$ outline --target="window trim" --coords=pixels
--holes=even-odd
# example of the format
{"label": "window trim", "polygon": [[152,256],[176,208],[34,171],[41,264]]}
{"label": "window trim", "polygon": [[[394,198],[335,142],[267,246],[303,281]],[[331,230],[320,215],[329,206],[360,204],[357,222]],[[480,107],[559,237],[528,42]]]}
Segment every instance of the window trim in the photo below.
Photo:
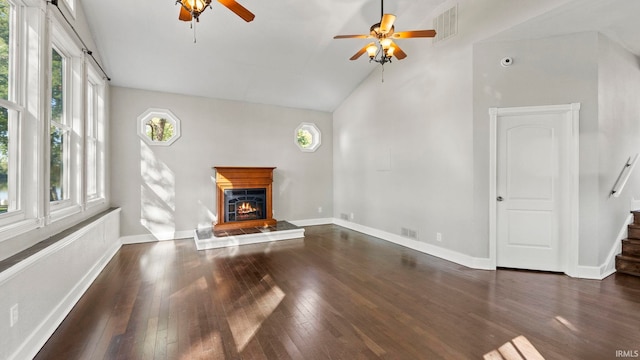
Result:
{"label": "window trim", "polygon": [[[85,204],[88,207],[102,204],[106,202],[106,182],[105,178],[106,170],[105,138],[106,126],[106,109],[105,105],[106,97],[106,84],[96,68],[86,62],[85,100],[85,132],[84,136],[85,146],[85,159],[84,163],[85,175],[85,184],[84,188]],[[89,194],[89,171],[91,163],[88,157],[89,153],[89,141],[95,142],[95,193]],[[92,88],[93,98],[89,96],[90,92],[88,88]],[[92,126],[88,123],[93,120]],[[93,134],[88,133],[93,129]],[[89,116],[90,112],[93,116]]]}
{"label": "window trim", "polygon": [[[149,145],[158,146],[170,146],[181,137],[181,128],[180,119],[168,109],[150,108],[138,116],[138,136]],[[147,136],[146,131],[146,125],[148,121],[156,117],[165,118],[172,123],[174,130],[173,136],[165,141],[155,141]]]}
{"label": "window trim", "polygon": [[[303,122],[295,129],[294,134],[294,143],[301,151],[306,152],[314,152],[320,147],[321,143],[321,133],[318,127],[313,123]],[[302,130],[308,131],[312,136],[312,142],[310,146],[303,147],[298,140],[298,132]]]}
{"label": "window trim", "polygon": [[[68,149],[64,162],[65,172],[64,176],[66,183],[63,187],[66,191],[69,198],[51,202],[48,195],[50,190],[50,165],[47,165],[47,172],[45,178],[47,197],[42,200],[48,203],[46,218],[48,224],[78,213],[82,211],[82,183],[84,167],[82,162],[84,149],[82,126],[83,118],[82,112],[84,102],[82,98],[84,90],[82,80],[82,74],[83,54],[81,46],[73,39],[59,20],[54,15],[50,23],[50,36],[48,56],[48,79],[46,97],[48,104],[46,108],[46,120],[49,131],[45,134],[47,146],[47,155],[45,161],[49,164],[51,155],[50,140],[50,128],[52,124],[59,125],[68,133],[68,139],[65,145]],[[51,76],[52,52],[54,48],[64,59],[64,78],[63,118],[60,122],[52,121],[50,101],[52,96],[51,91]]]}

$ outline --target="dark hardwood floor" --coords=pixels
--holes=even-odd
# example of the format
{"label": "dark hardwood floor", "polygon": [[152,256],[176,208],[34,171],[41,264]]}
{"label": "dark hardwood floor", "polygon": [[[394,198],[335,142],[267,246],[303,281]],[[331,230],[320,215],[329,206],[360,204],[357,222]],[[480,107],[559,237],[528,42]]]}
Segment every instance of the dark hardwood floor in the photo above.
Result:
{"label": "dark hardwood floor", "polygon": [[37,359],[406,359],[482,359],[484,355],[521,334],[547,359],[614,359],[620,350],[640,350],[640,278],[619,274],[613,275],[602,281],[573,279],[564,275],[510,270],[486,271],[474,270],[336,226],[307,227],[305,239],[197,252],[192,240],[186,240],[123,246],[39,353]]}

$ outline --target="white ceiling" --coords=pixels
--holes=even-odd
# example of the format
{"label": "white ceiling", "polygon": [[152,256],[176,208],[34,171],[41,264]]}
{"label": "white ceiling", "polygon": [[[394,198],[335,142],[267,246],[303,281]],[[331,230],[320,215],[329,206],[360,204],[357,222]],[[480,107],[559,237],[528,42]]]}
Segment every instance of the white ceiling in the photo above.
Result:
{"label": "white ceiling", "polygon": [[[375,67],[363,57],[356,62],[347,59],[367,43],[367,39],[332,39],[337,34],[366,34],[373,23],[380,22],[380,2],[376,0],[237,0],[256,15],[255,20],[247,23],[216,1],[203,13],[195,27],[197,43],[193,43],[194,33],[189,23],[178,20],[179,7],[174,0],[148,0],[126,1],[82,0],[82,5],[104,67],[111,78],[111,85],[194,95],[325,111],[333,111]],[[444,0],[398,0],[385,3],[385,12],[397,14],[396,27],[402,30],[412,30],[425,27],[431,28],[430,12]],[[410,39],[405,41],[431,43],[431,39]]]}
{"label": "white ceiling", "polygon": [[[365,55],[357,61],[348,61],[349,57],[367,43],[367,39],[334,40],[333,35],[367,33],[370,25],[380,20],[380,2],[376,0],[237,0],[257,16],[253,22],[247,23],[216,1],[201,16],[195,27],[197,42],[193,43],[194,33],[189,24],[177,20],[179,9],[174,0],[148,0],[126,1],[80,0],[104,67],[111,78],[111,85],[135,88],[332,112],[377,66],[367,63]],[[640,54],[640,0],[578,0],[496,36],[491,39],[514,39],[590,30],[601,31],[611,38],[622,43],[636,54]],[[385,3],[385,13],[397,14],[396,30],[431,29],[433,11],[446,0],[396,0]],[[430,46],[432,39],[405,39],[398,43],[406,50],[416,46]]]}

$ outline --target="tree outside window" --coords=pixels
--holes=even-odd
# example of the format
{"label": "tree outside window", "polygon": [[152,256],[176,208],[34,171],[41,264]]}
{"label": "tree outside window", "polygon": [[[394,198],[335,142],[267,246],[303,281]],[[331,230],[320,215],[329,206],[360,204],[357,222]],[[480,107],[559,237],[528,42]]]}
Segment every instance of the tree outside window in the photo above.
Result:
{"label": "tree outside window", "polygon": [[295,129],[295,136],[294,143],[298,146],[301,151],[308,152],[313,152],[317,150],[321,143],[321,135],[320,131],[315,124],[311,123],[302,123]]}
{"label": "tree outside window", "polygon": [[52,69],[51,90],[52,92],[51,103],[50,142],[50,201],[58,201],[69,198],[65,191],[66,168],[67,146],[67,141],[69,130],[64,124],[64,58],[54,48],[52,51]]}
{"label": "tree outside window", "polygon": [[181,134],[180,129],[180,120],[170,111],[166,109],[162,109],[150,108],[138,117],[138,135],[149,145],[154,145],[169,146],[179,138]]}
{"label": "tree outside window", "polygon": [[[5,0],[0,0],[0,99],[9,100],[9,78],[10,40],[10,4]],[[4,213],[8,211],[9,199],[9,125],[9,111],[5,108],[0,106],[0,213]]]}

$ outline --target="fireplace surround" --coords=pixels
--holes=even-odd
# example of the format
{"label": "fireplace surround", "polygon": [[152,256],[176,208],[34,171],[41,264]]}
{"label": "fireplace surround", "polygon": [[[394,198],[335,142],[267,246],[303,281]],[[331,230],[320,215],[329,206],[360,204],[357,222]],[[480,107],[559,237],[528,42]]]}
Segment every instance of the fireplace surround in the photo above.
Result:
{"label": "fireplace surround", "polygon": [[225,167],[215,166],[216,193],[218,221],[214,226],[214,231],[238,229],[254,227],[266,227],[275,225],[277,221],[272,216],[272,193],[273,171],[276,167]]}

